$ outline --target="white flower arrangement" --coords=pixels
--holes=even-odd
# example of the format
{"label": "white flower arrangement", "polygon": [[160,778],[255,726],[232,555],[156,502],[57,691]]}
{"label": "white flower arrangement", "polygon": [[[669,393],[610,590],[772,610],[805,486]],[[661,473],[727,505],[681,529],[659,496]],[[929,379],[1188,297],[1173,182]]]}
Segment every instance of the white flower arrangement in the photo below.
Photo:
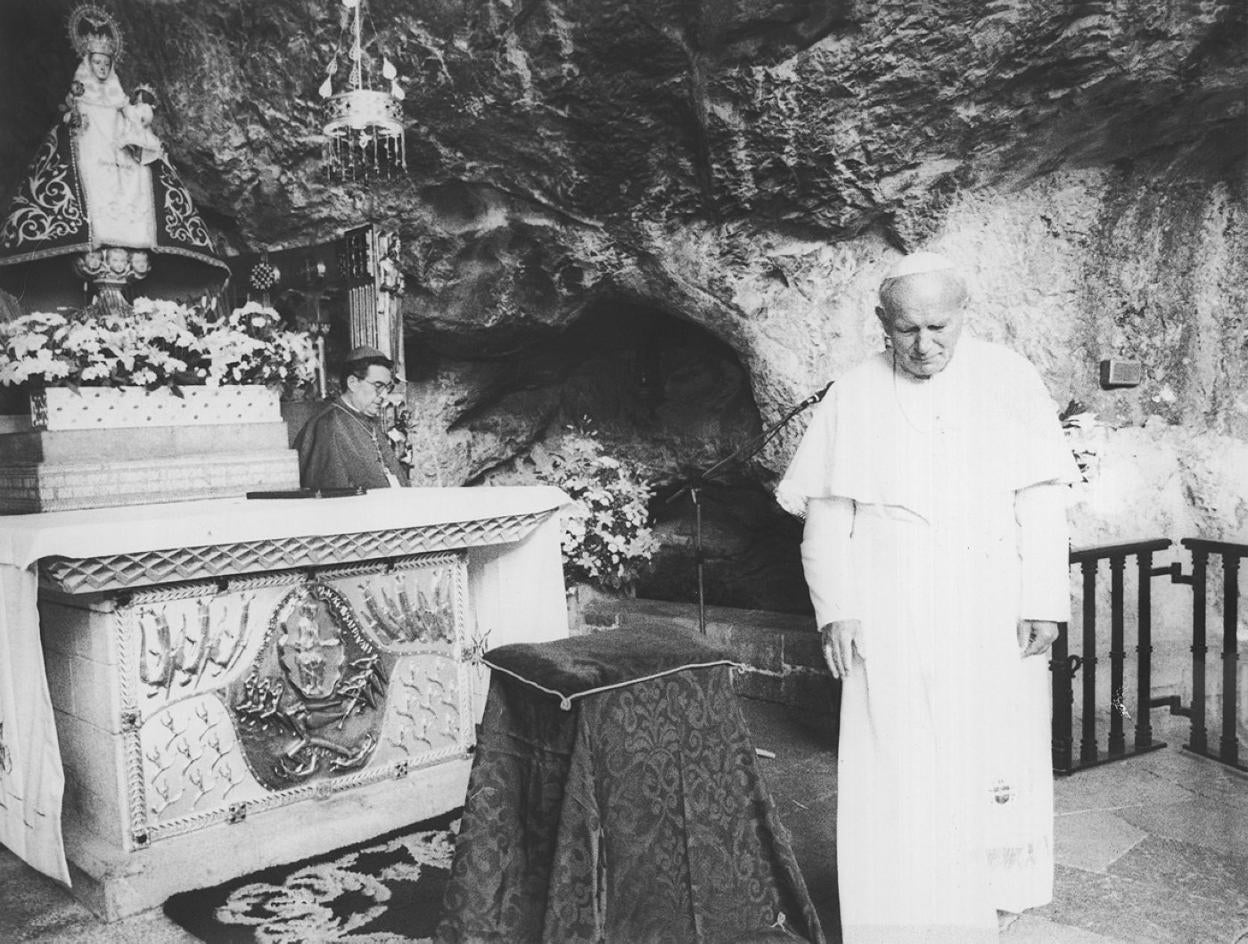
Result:
{"label": "white flower arrangement", "polygon": [[568,430],[555,452],[534,454],[539,478],[559,487],[573,500],[570,508],[564,511],[562,545],[565,578],[616,590],[629,586],[645,570],[659,545],[649,526],[648,502],[653,492],[630,464],[602,454],[604,449],[594,430]]}
{"label": "white flower arrangement", "polygon": [[129,314],[117,315],[68,310],[34,313],[0,324],[0,386],[63,387],[133,385],[150,389],[163,386],[264,384],[292,390],[315,379],[316,349],[308,333],[283,329],[277,311],[252,302],[223,316],[205,306],[190,306],[171,301],[138,298]]}

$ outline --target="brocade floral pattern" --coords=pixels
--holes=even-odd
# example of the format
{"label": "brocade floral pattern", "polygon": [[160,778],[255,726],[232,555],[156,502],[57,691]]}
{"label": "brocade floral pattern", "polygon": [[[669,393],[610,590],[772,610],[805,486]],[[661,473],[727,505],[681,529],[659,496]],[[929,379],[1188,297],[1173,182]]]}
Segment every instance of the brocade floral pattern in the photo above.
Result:
{"label": "brocade floral pattern", "polygon": [[679,671],[578,699],[570,711],[560,711],[557,699],[497,673],[492,681],[439,932],[443,944],[519,944],[554,941],[570,944],[712,944],[742,941],[824,940],[785,830],[762,782],[726,666]]}

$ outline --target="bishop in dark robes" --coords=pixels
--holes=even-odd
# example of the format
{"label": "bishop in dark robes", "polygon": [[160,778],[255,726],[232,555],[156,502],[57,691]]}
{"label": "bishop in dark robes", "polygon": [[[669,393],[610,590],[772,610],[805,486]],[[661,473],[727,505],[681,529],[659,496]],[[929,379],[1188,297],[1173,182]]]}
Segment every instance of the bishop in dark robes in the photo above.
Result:
{"label": "bishop in dark robes", "polygon": [[359,347],[352,350],[342,368],[340,396],[326,402],[297,435],[294,445],[299,455],[300,479],[302,487],[314,489],[365,489],[408,486],[408,477],[390,445],[381,417],[386,398],[393,390],[392,361],[380,351],[369,347]]}

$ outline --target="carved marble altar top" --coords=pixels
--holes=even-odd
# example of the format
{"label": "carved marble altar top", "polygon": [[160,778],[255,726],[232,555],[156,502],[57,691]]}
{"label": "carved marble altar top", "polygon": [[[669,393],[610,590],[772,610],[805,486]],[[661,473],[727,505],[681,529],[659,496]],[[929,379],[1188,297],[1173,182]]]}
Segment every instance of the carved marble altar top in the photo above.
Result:
{"label": "carved marble altar top", "polygon": [[[343,548],[358,552],[359,535],[381,535],[374,557],[421,552],[437,546],[469,546],[513,542],[569,502],[565,494],[554,486],[379,489],[359,496],[296,500],[284,499],[252,500],[235,498],[89,509],[0,517],[0,564],[26,568],[45,558],[76,563],[112,560],[102,577],[99,567],[84,575],[81,567],[71,566],[53,581],[67,590],[107,589],[172,579],[189,579],[184,569],[203,566],[205,554],[227,554],[231,571],[243,572],[320,563]],[[142,574],[152,568],[164,572]]]}

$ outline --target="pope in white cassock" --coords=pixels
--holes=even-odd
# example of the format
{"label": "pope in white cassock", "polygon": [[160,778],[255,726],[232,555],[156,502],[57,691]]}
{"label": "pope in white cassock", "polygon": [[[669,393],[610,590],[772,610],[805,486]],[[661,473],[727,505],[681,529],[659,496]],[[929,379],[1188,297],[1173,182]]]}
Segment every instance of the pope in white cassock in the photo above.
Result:
{"label": "pope in white cassock", "polygon": [[1077,472],[1045,384],[1027,360],[1003,347],[960,336],[969,292],[949,260],[929,252],[903,258],[881,285],[879,315],[890,347],[842,376],[822,401],[776,493],[781,505],[806,517],[801,555],[829,669],[842,683],[838,769],[837,855],[843,938],[846,944],[973,943],[998,940],[998,910],[1016,912],[1048,902],[1053,894],[1052,799],[1047,652],[1068,612],[1066,503]]}

